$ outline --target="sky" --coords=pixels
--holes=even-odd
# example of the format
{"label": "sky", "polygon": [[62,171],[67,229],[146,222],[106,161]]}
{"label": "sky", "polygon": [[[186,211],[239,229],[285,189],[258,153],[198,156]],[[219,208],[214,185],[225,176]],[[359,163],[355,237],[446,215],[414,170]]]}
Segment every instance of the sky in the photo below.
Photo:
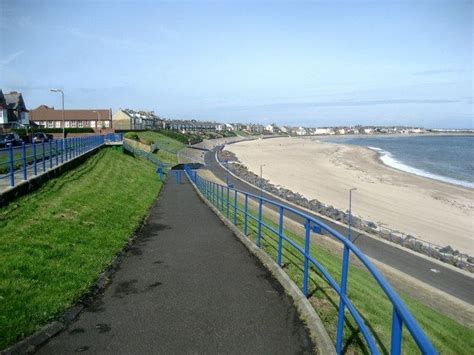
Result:
{"label": "sky", "polygon": [[410,1],[254,1],[48,1],[0,0],[0,87],[4,92],[21,91],[29,110],[43,104],[61,108],[60,94],[49,92],[50,87],[64,89],[66,108],[98,108],[150,110],[165,118],[205,120],[303,126],[376,125],[404,125],[437,128],[474,128],[473,109],[473,1],[450,0]]}

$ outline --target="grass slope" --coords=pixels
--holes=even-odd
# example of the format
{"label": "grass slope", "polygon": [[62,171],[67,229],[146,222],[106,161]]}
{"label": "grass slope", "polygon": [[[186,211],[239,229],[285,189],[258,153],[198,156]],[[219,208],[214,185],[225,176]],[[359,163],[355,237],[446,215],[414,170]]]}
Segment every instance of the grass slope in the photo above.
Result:
{"label": "grass slope", "polygon": [[166,136],[157,132],[149,131],[145,131],[143,132],[137,132],[138,136],[142,139],[148,139],[152,141],[156,144],[159,149],[155,154],[162,161],[166,163],[175,164],[177,163],[177,159],[176,154],[186,146],[184,144],[172,138]]}
{"label": "grass slope", "polygon": [[161,186],[152,164],[142,159],[137,159],[108,148],[103,149],[76,169],[48,182],[39,190],[19,199],[0,210],[0,349],[30,334],[73,304],[95,281],[98,276],[110,263],[116,253],[120,251],[146,214],[150,206],[159,193]]}
{"label": "grass slope", "polygon": [[[372,332],[381,353],[390,353],[390,348],[392,313],[392,305],[378,284],[365,269],[352,263],[349,268],[348,295],[354,305]],[[474,346],[474,330],[462,325],[446,316],[410,297],[400,295],[412,314],[438,351],[447,354],[470,354]],[[335,341],[336,337],[339,297],[319,271],[311,267],[310,276],[310,295],[309,300],[322,320],[331,338]],[[283,241],[283,268],[293,281],[302,288],[303,282],[303,257],[290,243]],[[351,315],[346,311],[346,321],[344,332],[344,353],[370,353],[364,339]],[[341,273],[341,257],[313,242],[309,252],[329,273],[339,284]],[[262,248],[277,261],[278,237],[266,227],[262,225]],[[408,354],[419,353],[418,348],[406,328],[404,326],[402,352]],[[257,222],[249,216],[248,221],[248,235],[255,243],[257,234]],[[237,216],[237,225],[242,232],[244,228],[243,204],[239,196]],[[304,248],[304,241],[302,236],[285,229],[284,234],[299,245]],[[222,207],[220,194],[215,200],[220,201],[215,206],[227,215],[226,193],[224,193]],[[233,221],[234,211],[234,200],[231,191],[229,207],[229,220]],[[264,223],[273,229],[278,231],[278,225],[268,217],[264,217]],[[249,207],[248,213],[257,218],[259,212]]]}

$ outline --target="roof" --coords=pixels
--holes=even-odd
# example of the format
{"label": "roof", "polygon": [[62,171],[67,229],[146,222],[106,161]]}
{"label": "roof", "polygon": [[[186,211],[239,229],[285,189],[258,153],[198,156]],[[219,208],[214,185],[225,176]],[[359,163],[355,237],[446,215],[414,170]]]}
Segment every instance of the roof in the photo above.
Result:
{"label": "roof", "polygon": [[[111,109],[65,109],[64,112],[64,120],[83,120],[87,121],[104,120],[111,120]],[[62,110],[56,110],[52,107],[49,107],[45,105],[42,105],[30,111],[30,121],[41,121],[50,120],[54,121],[58,120],[62,120]]]}
{"label": "roof", "polygon": [[2,107],[6,107],[6,103],[5,98],[1,89],[0,90],[0,106]]}
{"label": "roof", "polygon": [[121,109],[121,111],[131,118],[139,118],[147,120],[161,120],[159,116],[155,115],[156,114],[152,111],[148,112],[144,111],[136,111],[129,109]]}
{"label": "roof", "polygon": [[5,102],[5,107],[8,109],[15,110],[19,109],[22,111],[27,111],[25,104],[23,100],[22,94],[16,91],[5,94],[3,94]]}

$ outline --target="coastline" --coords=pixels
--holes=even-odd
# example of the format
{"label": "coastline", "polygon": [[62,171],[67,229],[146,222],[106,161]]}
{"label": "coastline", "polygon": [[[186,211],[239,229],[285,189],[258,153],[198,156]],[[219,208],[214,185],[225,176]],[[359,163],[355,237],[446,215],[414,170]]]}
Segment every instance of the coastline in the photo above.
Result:
{"label": "coastline", "polygon": [[[402,161],[390,151],[375,146],[350,144],[349,145],[364,147],[376,152],[380,163],[403,172],[441,182],[465,187],[470,189],[474,189],[474,182],[463,180],[434,173],[409,164]],[[308,137],[312,141],[322,142],[330,144],[347,144],[343,142],[346,139],[350,140],[360,138],[366,140],[375,139],[382,138],[402,138],[431,137],[474,137],[474,134],[464,133],[453,133],[449,134],[443,133],[441,134],[431,133],[425,134],[397,134],[375,135],[351,135],[335,137],[321,137],[322,139],[314,140]]]}
{"label": "coastline", "polygon": [[315,199],[345,211],[348,207],[348,190],[353,187],[359,188],[353,195],[353,214],[363,219],[372,221],[384,227],[406,233],[434,244],[445,246],[449,245],[471,255],[474,254],[474,238],[472,237],[474,214],[474,190],[469,188],[409,173],[384,164],[377,152],[360,146],[329,143],[318,139],[310,139],[306,138],[285,138],[245,142],[229,145],[226,149],[232,152],[254,173],[258,173],[260,164],[266,164],[263,176],[274,184],[299,193],[310,200]]}

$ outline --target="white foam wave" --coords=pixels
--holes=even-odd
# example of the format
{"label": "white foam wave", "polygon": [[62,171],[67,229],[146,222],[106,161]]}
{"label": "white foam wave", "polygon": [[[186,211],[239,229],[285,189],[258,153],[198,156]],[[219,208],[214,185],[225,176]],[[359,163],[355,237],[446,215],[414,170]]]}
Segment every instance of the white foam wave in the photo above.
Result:
{"label": "white foam wave", "polygon": [[416,175],[457,185],[458,185],[470,188],[474,188],[474,183],[456,179],[431,173],[424,170],[413,167],[405,164],[394,158],[391,153],[382,149],[375,147],[368,146],[368,148],[378,153],[380,158],[383,163],[393,168]]}

